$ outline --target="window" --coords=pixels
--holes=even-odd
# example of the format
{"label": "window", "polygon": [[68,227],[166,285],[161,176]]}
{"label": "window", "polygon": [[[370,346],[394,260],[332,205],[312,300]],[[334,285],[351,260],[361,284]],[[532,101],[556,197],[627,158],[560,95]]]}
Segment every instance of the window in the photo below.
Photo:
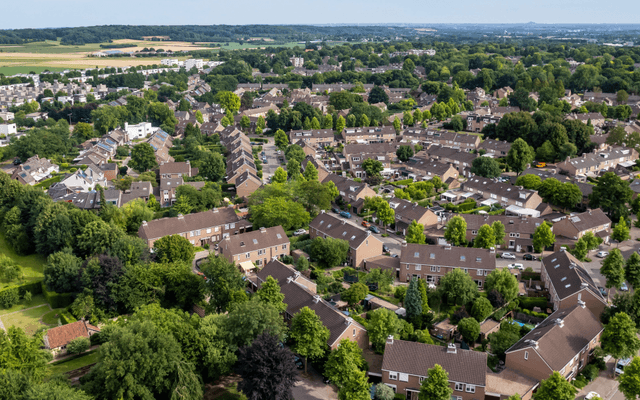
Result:
{"label": "window", "polygon": [[355,338],[356,334],[356,330],[354,327],[353,331],[353,335]]}
{"label": "window", "polygon": [[190,240],[190,242],[193,246],[194,243],[194,240]]}
{"label": "window", "polygon": [[285,244],[283,244],[282,247],[283,250],[287,248],[287,245]]}
{"label": "window", "polygon": [[231,223],[230,226],[231,229],[234,229],[235,227],[235,223]]}
{"label": "window", "polygon": [[217,225],[214,230],[214,232],[218,232],[219,231],[219,227]]}
{"label": "window", "polygon": [[436,272],[437,269],[436,266],[431,266],[431,272]]}
{"label": "window", "polygon": [[482,276],[483,274],[483,270],[479,269],[481,270],[477,270],[477,274],[478,276]]}
{"label": "window", "polygon": [[419,258],[420,257],[419,252],[415,252],[414,254],[414,258]]}
{"label": "window", "polygon": [[403,382],[408,382],[409,378],[409,375],[405,373],[400,373],[399,376],[399,380]]}
{"label": "window", "polygon": [[224,229],[227,230],[229,229],[229,224],[225,224],[225,225]]}
{"label": "window", "polygon": [[478,231],[476,230],[472,230],[472,235],[477,235]]}
{"label": "window", "polygon": [[524,359],[527,360],[528,360],[528,351],[525,351],[524,355]]}
{"label": "window", "polygon": [[416,265],[415,268],[416,271],[420,271],[421,269],[421,265]]}
{"label": "window", "polygon": [[424,377],[419,377],[419,383],[421,383],[427,378]]}
{"label": "window", "polygon": [[397,372],[389,372],[389,379],[392,380],[397,380],[398,378]]}
{"label": "window", "polygon": [[466,392],[471,393],[475,393],[475,387],[476,386],[467,384],[466,387]]}
{"label": "window", "polygon": [[189,233],[190,237],[192,237],[194,236],[194,231],[190,231],[190,235]]}
{"label": "window", "polygon": [[211,228],[207,228],[206,233],[209,234],[211,233]]}
{"label": "window", "polygon": [[250,253],[246,253],[246,258],[249,259],[250,257]]}
{"label": "window", "polygon": [[435,259],[435,254],[433,253],[430,254],[430,259]]}
{"label": "window", "polygon": [[463,255],[460,256],[460,261],[466,261],[466,257]]}
{"label": "window", "polygon": [[200,236],[201,232],[200,230],[196,230],[195,233],[196,236]]}
{"label": "window", "polygon": [[258,251],[258,255],[262,255],[265,254],[265,250],[263,249],[259,250]]}
{"label": "window", "polygon": [[463,391],[464,389],[464,384],[462,383],[455,383],[455,390],[458,391]]}

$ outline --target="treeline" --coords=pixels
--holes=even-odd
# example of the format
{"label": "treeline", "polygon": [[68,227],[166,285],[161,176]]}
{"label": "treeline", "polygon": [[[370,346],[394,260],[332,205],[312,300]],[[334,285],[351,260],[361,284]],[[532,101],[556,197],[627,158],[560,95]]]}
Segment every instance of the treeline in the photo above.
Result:
{"label": "treeline", "polygon": [[108,44],[101,44],[100,47],[106,49],[115,49],[122,48],[135,47],[139,46],[137,44],[127,43],[112,43]]}

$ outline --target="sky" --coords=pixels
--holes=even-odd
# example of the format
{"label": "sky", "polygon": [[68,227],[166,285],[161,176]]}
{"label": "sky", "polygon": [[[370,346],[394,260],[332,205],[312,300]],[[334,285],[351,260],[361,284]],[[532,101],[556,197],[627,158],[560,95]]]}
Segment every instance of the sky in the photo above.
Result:
{"label": "sky", "polygon": [[26,4],[16,0],[5,0],[2,8],[4,16],[0,29],[62,27],[121,24],[130,25],[208,25],[227,24],[231,25],[254,24],[399,23],[524,23],[529,22],[546,23],[639,23],[640,2],[636,0],[509,0],[342,0],[272,0],[268,1],[250,0],[237,1],[203,0],[118,0],[101,1],[91,0],[29,0]]}

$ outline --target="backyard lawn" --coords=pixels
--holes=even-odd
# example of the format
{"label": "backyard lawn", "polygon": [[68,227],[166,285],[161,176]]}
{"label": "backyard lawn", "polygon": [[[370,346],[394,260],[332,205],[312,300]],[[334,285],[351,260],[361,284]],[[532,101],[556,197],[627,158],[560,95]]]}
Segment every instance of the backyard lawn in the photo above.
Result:
{"label": "backyard lawn", "polygon": [[0,317],[2,322],[5,327],[15,326],[23,329],[27,335],[33,335],[40,327],[49,327],[41,322],[41,318],[51,310],[48,304],[45,304],[40,306],[11,314],[6,314]]}
{"label": "backyard lawn", "polygon": [[97,362],[99,354],[97,350],[93,351],[79,357],[70,358],[70,359],[50,364],[49,369],[49,375],[53,376],[54,375],[62,374],[78,369]]}
{"label": "backyard lawn", "polygon": [[13,285],[31,282],[43,279],[43,272],[46,261],[43,256],[36,254],[25,256],[17,255],[11,246],[7,243],[3,232],[0,232],[0,254],[6,255],[12,259],[22,267],[23,278],[10,283],[4,282],[0,282],[0,288]]}
{"label": "backyard lawn", "polygon": [[22,310],[28,308],[30,308],[45,304],[48,304],[45,298],[42,294],[32,296],[32,300],[28,303],[22,298],[17,304],[12,307],[8,309],[0,309],[0,316]]}

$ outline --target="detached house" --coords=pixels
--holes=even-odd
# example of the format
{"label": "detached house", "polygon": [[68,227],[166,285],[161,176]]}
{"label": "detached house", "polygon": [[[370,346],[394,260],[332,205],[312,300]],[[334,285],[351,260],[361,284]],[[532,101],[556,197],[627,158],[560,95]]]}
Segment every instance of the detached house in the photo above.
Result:
{"label": "detached house", "polygon": [[427,208],[423,207],[404,199],[399,199],[394,197],[388,200],[390,206],[395,212],[395,231],[401,231],[403,235],[406,235],[408,228],[414,220],[418,223],[423,225],[425,229],[432,227],[437,225],[438,221],[437,215]]}
{"label": "detached house", "polygon": [[418,400],[422,382],[428,375],[428,370],[438,364],[448,373],[449,385],[452,391],[451,400],[473,400],[485,398],[485,393],[487,373],[487,353],[457,348],[454,344],[450,344],[446,347],[394,339],[392,335],[388,337],[386,344],[382,364],[382,382],[392,388],[395,393],[406,396],[406,400]]}
{"label": "detached house", "polygon": [[50,178],[52,173],[59,172],[59,166],[53,163],[48,159],[41,159],[37,154],[28,159],[22,164],[15,169],[11,177],[12,180],[16,180],[23,184],[34,185],[46,179]]}
{"label": "detached house", "polygon": [[52,328],[47,331],[43,339],[45,349],[50,350],[56,353],[66,353],[66,346],[73,340],[82,337],[89,339],[94,334],[100,332],[99,328],[92,325],[83,320]]}
{"label": "detached house", "polygon": [[364,265],[364,261],[369,258],[382,255],[382,251],[383,243],[368,230],[361,229],[353,225],[346,223],[346,221],[326,213],[323,211],[309,224],[309,233],[312,239],[318,237],[340,239],[349,241],[348,264],[355,268],[360,268]]}
{"label": "detached house", "polygon": [[443,276],[454,269],[458,268],[469,274],[481,290],[484,286],[486,276],[496,268],[496,259],[495,250],[489,250],[476,248],[456,247],[450,245],[438,246],[431,245],[411,244],[404,242],[401,247],[399,281],[408,282],[413,278],[423,278],[428,283],[437,285]]}
{"label": "detached house", "polygon": [[[240,265],[246,262],[250,262],[257,266],[262,266],[267,264],[270,260],[277,259],[290,254],[290,242],[284,230],[281,226],[267,228],[261,228],[258,230],[233,236],[227,236],[220,244],[219,253],[230,262],[235,262]],[[245,270],[251,269],[243,266]]]}
{"label": "detached house", "polygon": [[592,232],[596,236],[602,238],[605,243],[608,243],[611,230],[611,221],[602,210],[599,208],[566,217],[553,225],[553,229],[556,234],[570,239],[577,240],[588,232]]}
{"label": "detached house", "polygon": [[589,273],[584,267],[582,263],[566,251],[558,251],[542,259],[541,266],[541,279],[548,291],[550,296],[550,300],[554,305],[554,310],[567,309],[583,303],[595,316],[599,317],[604,310],[607,304]]}

